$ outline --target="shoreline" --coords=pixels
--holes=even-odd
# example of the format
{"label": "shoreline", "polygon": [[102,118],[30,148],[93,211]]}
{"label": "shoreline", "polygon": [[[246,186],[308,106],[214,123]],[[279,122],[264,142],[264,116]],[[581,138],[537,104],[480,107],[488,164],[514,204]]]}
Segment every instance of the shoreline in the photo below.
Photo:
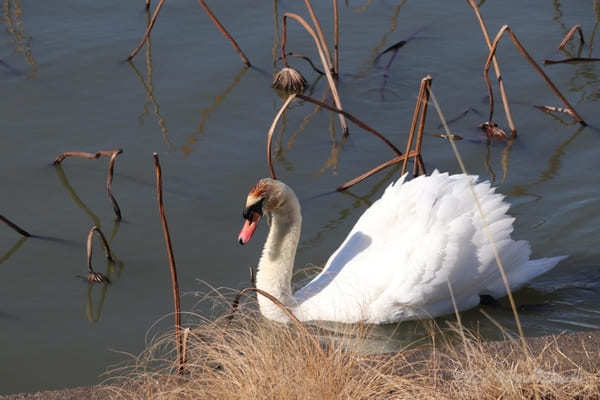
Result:
{"label": "shoreline", "polygon": [[[533,357],[540,358],[544,361],[551,361],[563,374],[573,370],[575,364],[582,369],[600,371],[600,331],[583,331],[579,332],[527,338],[527,343]],[[103,385],[92,385],[79,387],[33,392],[28,392],[0,395],[0,400],[69,400],[88,399],[101,400],[110,399],[110,392],[102,390]],[[514,358],[515,350],[520,349],[520,341],[493,341],[483,343],[486,350]],[[551,345],[557,345],[563,353],[560,359],[550,357],[543,351]],[[413,352],[409,352],[408,357],[417,361],[427,358],[430,354],[430,350],[417,350]],[[566,375],[561,377],[568,381],[569,377]],[[385,358],[385,354],[379,356]]]}

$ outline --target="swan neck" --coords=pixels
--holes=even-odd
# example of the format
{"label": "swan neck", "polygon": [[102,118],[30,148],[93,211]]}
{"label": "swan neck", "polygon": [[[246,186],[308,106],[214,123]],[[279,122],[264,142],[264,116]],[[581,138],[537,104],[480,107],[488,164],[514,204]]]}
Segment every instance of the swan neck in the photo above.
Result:
{"label": "swan neck", "polygon": [[[279,208],[272,212],[271,224],[268,236],[259,262],[256,280],[256,286],[274,296],[293,312],[294,304],[291,285],[294,262],[301,231],[301,214],[299,202],[294,194],[290,192],[288,196]],[[258,295],[258,301],[261,313],[270,319],[285,322],[289,319],[281,309],[263,296]]]}

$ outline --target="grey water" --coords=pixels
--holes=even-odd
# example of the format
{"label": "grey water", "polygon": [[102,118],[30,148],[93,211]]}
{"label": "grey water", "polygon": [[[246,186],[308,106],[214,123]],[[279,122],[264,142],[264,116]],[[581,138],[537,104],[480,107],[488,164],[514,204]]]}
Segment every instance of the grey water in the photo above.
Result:
{"label": "grey water", "polygon": [[[107,368],[128,358],[123,353],[138,354],[151,338],[171,328],[172,306],[168,265],[156,203],[152,152],[158,152],[162,164],[167,216],[172,236],[185,310],[209,315],[212,309],[197,302],[212,287],[242,288],[248,285],[248,267],[256,264],[266,230],[262,225],[249,246],[236,245],[245,195],[259,177],[268,176],[265,151],[266,133],[283,99],[269,86],[277,63],[282,12],[296,12],[309,19],[302,2],[236,0],[209,4],[254,65],[247,69],[196,2],[167,1],[149,41],[132,64],[123,61],[141,37],[148,18],[143,1],[87,0],[52,2],[4,0],[0,18],[1,213],[40,238],[23,239],[7,226],[0,225],[0,394],[87,385],[101,382]],[[582,127],[565,114],[548,114],[533,105],[563,106],[506,37],[497,51],[519,137],[510,147],[504,142],[486,143],[477,126],[487,118],[488,108],[482,70],[488,52],[474,13],[465,1],[340,1],[341,29],[339,89],[344,108],[404,148],[421,77],[432,75],[434,91],[448,120],[470,111],[450,125],[454,132],[466,139],[456,143],[469,171],[491,181],[511,204],[510,213],[516,217],[514,238],[530,240],[534,258],[568,254],[568,259],[515,294],[526,334],[538,335],[600,328],[600,253],[598,242],[600,219],[600,119],[600,65],[596,63],[559,64],[541,67],[590,126]],[[272,145],[277,176],[294,187],[303,205],[304,226],[296,265],[323,265],[361,214],[399,174],[398,169],[385,170],[343,193],[334,192],[335,187],[393,157],[393,153],[375,138],[351,123],[349,138],[343,139],[336,115],[297,101],[280,122]],[[600,10],[598,1],[487,1],[480,6],[491,36],[507,23],[537,62],[574,56],[600,56],[596,43]],[[107,160],[68,159],[58,169],[50,164],[60,152],[117,149],[125,151],[118,157],[112,189],[123,211],[123,221],[117,224],[105,191]],[[92,225],[101,226],[112,246],[117,262],[109,265],[95,246],[94,268],[110,276],[110,286],[91,285],[76,276],[86,274],[85,238]],[[460,171],[448,142],[427,134],[422,147],[426,170]],[[312,40],[295,22],[289,22],[288,49],[319,61]],[[290,60],[309,79],[309,94],[322,100],[327,94],[326,83],[303,60]],[[497,328],[476,310],[463,313],[465,323],[493,337]],[[330,2],[313,2],[327,39],[332,37],[332,14]],[[571,41],[562,53],[555,48],[574,24],[581,24],[587,44]],[[502,326],[514,331],[511,313],[504,306],[487,310]],[[425,132],[441,133],[438,116],[430,109]],[[391,53],[376,58],[383,50],[406,39],[390,64]],[[501,106],[496,103],[496,120],[508,130]],[[383,328],[400,336],[409,324]]]}

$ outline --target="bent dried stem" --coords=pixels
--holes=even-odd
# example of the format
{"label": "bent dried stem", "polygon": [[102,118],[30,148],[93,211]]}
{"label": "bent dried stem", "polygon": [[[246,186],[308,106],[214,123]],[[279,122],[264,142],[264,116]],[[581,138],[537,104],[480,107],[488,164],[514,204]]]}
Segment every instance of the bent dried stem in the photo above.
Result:
{"label": "bent dried stem", "polygon": [[569,58],[558,60],[553,60],[545,59],[543,62],[544,65],[548,65],[564,63],[585,62],[596,62],[600,61],[600,58],[582,57],[571,57],[573,58]]}
{"label": "bent dried stem", "polygon": [[103,274],[94,270],[92,265],[93,243],[93,237],[96,232],[98,239],[105,251],[106,257],[109,262],[114,262],[114,258],[112,256],[108,242],[99,227],[93,226],[90,230],[87,236],[86,247],[87,260],[88,270],[88,274],[87,279],[89,282],[106,283],[110,283],[110,280]]}
{"label": "bent dried stem", "polygon": [[184,369],[183,350],[183,346],[181,334],[181,314],[180,295],[178,285],[178,280],[175,262],[170,235],[164,210],[162,187],[162,177],[158,154],[153,152],[156,181],[157,200],[163,234],[166,246],[171,275],[172,291],[175,314],[175,335],[179,366],[178,372],[182,374]]}
{"label": "bent dried stem", "polygon": [[[282,57],[286,66],[287,66],[287,61],[285,47],[287,32],[287,18],[291,18],[300,23],[314,40],[332,93],[335,104],[338,109],[342,110],[341,100],[330,70],[330,63],[328,63],[318,37],[316,35],[314,31],[303,18],[296,14],[292,13],[284,13],[282,21]],[[339,117],[340,123],[344,136],[348,136],[348,128],[345,120],[344,115],[340,114]]]}
{"label": "bent dried stem", "polygon": [[419,156],[419,155],[415,149],[406,154],[403,154],[385,162],[374,168],[366,172],[336,188],[336,191],[343,191],[351,187],[369,177],[381,171],[382,170],[411,158]]}
{"label": "bent dried stem", "polygon": [[121,149],[115,149],[117,150],[105,151],[100,151],[101,154],[110,157],[109,165],[107,175],[106,188],[109,199],[112,203],[113,209],[116,215],[116,220],[121,222],[122,216],[121,211],[119,206],[115,198],[112,193],[111,188],[114,172],[114,167],[117,156],[124,151]]}
{"label": "bent dried stem", "polygon": [[291,93],[283,104],[279,111],[276,115],[272,123],[267,135],[267,145],[266,143],[267,161],[268,165],[271,176],[272,179],[277,179],[272,163],[271,149],[271,145],[273,133],[277,124],[283,113],[294,99],[298,95]]}
{"label": "bent dried stem", "polygon": [[351,114],[341,109],[337,108],[313,98],[302,94],[297,94],[296,97],[303,100],[316,104],[324,108],[342,115],[355,124],[361,128],[374,135],[384,142],[392,151],[398,155],[402,155],[402,152],[392,143],[379,132]]}
{"label": "bent dried stem", "polygon": [[519,51],[538,73],[554,93],[573,114],[575,120],[584,126],[587,125],[557,88],[543,71],[531,57],[519,41],[508,25],[503,25],[499,31],[494,40],[484,67],[484,79],[488,90],[490,105],[490,115],[489,120],[490,124],[492,121],[494,105],[493,97],[493,93],[489,79],[488,73],[490,66],[490,64],[495,54],[499,42],[505,32],[508,32],[512,41]]}
{"label": "bent dried stem", "polygon": [[57,156],[53,163],[54,165],[58,165],[59,164],[65,159],[69,157],[77,157],[87,159],[97,159],[101,157],[101,156],[100,152],[93,153],[83,152],[64,152]]}
{"label": "bent dried stem", "polygon": [[580,45],[582,45],[585,43],[583,34],[581,26],[577,24],[573,26],[565,36],[561,42],[558,47],[558,50],[562,50],[569,40],[571,40],[576,32],[580,35],[579,36]]}
{"label": "bent dried stem", "polygon": [[[290,56],[302,59],[308,62],[313,70],[319,74],[322,75],[326,75],[323,71],[316,67],[310,58],[300,53],[288,52],[286,56]],[[282,57],[278,58],[281,59],[281,58]]]}
{"label": "bent dried stem", "polygon": [[198,2],[203,8],[208,15],[211,20],[219,30],[229,41],[234,48],[240,57],[242,61],[247,67],[252,66],[250,62],[234,39],[220,22],[207,5],[203,0],[198,0]]}
{"label": "bent dried stem", "polygon": [[335,72],[331,58],[330,52],[327,45],[321,26],[315,13],[310,0],[304,0],[305,4],[310,16],[314,26],[315,26],[316,32],[327,62],[327,66],[331,73],[335,75]]}
{"label": "bent dried stem", "polygon": [[[493,60],[493,64],[495,72],[497,78],[505,113],[507,121],[513,137],[517,137],[517,131],[513,121],[508,100],[505,89],[504,84],[498,63],[496,58],[494,55]],[[476,4],[474,0],[468,0],[475,13],[479,23],[485,40],[489,50],[491,51],[492,45],[486,26],[480,13],[478,5]]]}
{"label": "bent dried stem", "polygon": [[2,221],[14,230],[20,234],[25,237],[31,237],[32,235],[28,232],[17,225],[2,215],[0,215],[0,220]]}
{"label": "bent dried stem", "polygon": [[[409,153],[411,149],[416,128],[417,130],[417,138],[415,147],[416,154],[414,158],[414,177],[425,173],[425,168],[422,160],[421,153],[422,141],[429,97],[429,90],[432,79],[428,74],[426,77],[422,78],[414,111],[406,147],[405,153]],[[408,157],[404,159],[401,172],[401,176],[406,172]]]}
{"label": "bent dried stem", "polygon": [[[149,24],[148,24],[144,34],[142,38],[135,49],[131,52],[127,58],[128,61],[132,60],[137,54],[149,36],[152,29],[155,23],[161,9],[164,4],[165,0],[160,0],[156,7]],[[149,2],[145,5],[147,5],[148,9],[150,5]]]}
{"label": "bent dried stem", "polygon": [[337,76],[339,75],[339,13],[338,4],[337,0],[333,0],[334,25],[334,66],[333,64],[334,70],[334,75]]}

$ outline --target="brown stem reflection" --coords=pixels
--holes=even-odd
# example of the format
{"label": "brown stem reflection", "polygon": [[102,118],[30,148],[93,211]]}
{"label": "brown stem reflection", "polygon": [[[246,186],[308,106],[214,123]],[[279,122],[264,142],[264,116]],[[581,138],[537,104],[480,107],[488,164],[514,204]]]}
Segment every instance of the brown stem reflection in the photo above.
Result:
{"label": "brown stem reflection", "polygon": [[299,246],[299,250],[305,248],[313,248],[321,242],[331,232],[336,230],[342,223],[353,215],[352,210],[360,207],[369,208],[376,199],[375,197],[383,187],[385,185],[396,176],[400,168],[400,164],[397,164],[384,173],[386,174],[381,174],[379,179],[373,185],[363,186],[369,190],[365,195],[358,195],[351,192],[351,190],[347,190],[340,193],[353,199],[351,207],[341,209],[337,211],[337,216],[327,221],[314,236],[302,241]]}
{"label": "brown stem reflection", "polygon": [[382,37],[378,43],[373,49],[370,56],[365,62],[362,70],[355,74],[355,77],[358,78],[362,77],[368,74],[374,63],[376,58],[381,52],[385,45],[387,41],[388,36],[395,32],[398,26],[398,18],[400,10],[407,0],[403,0],[400,4],[396,6],[392,14],[390,23],[390,27],[382,36]]}
{"label": "brown stem reflection", "polygon": [[99,227],[101,225],[99,217],[91,211],[91,210],[81,199],[70,184],[64,171],[60,163],[54,165],[58,177],[61,183],[76,205],[82,209],[91,219],[94,224]]}
{"label": "brown stem reflection", "polygon": [[580,125],[576,131],[566,140],[561,143],[554,151],[552,155],[548,160],[548,166],[539,176],[536,180],[530,183],[526,184],[515,185],[509,194],[516,196],[530,196],[539,199],[541,196],[530,191],[531,189],[540,184],[554,179],[558,173],[562,164],[562,157],[565,155],[567,147],[585,130],[585,126]]}
{"label": "brown stem reflection", "polygon": [[96,322],[100,319],[103,306],[105,301],[108,288],[108,283],[102,284],[100,291],[100,298],[98,302],[98,305],[94,311],[93,290],[95,284],[91,283],[88,286],[87,296],[86,313],[89,322],[92,324]]}
{"label": "brown stem reflection", "polygon": [[[100,274],[108,279],[100,287],[100,296],[97,307],[94,308],[93,292],[96,285],[92,282],[89,283],[87,294],[86,314],[88,321],[92,324],[99,321],[104,303],[107,295],[108,286],[108,282],[113,282],[114,280],[112,275],[114,271],[116,278],[119,278],[124,267],[124,263],[114,253],[111,253],[112,260],[107,258],[105,272]],[[112,231],[108,240],[108,245],[111,249],[113,246],[113,242],[120,226],[120,221],[115,220]]]}
{"label": "brown stem reflection", "polygon": [[187,135],[187,142],[180,147],[186,157],[196,150],[194,146],[199,139],[199,138],[204,132],[206,122],[210,119],[212,112],[217,109],[233,89],[241,80],[244,75],[248,70],[248,67],[243,67],[236,75],[230,85],[221,93],[215,97],[212,104],[200,111],[201,119],[195,131],[197,132]]}
{"label": "brown stem reflection", "polygon": [[[148,106],[151,105],[153,109],[153,112],[157,119],[158,126],[161,131],[164,140],[167,145],[167,150],[172,152],[173,145],[168,134],[168,130],[165,119],[160,112],[160,107],[154,95],[153,74],[152,51],[152,45],[150,36],[148,36],[146,40],[146,58],[145,56],[146,73],[145,78],[135,66],[135,64],[129,59],[129,64],[140,81],[146,93],[147,101],[144,105],[144,110],[137,120],[143,125],[143,118],[148,112]],[[150,19],[150,11],[146,10],[147,24],[149,24]]]}
{"label": "brown stem reflection", "polygon": [[3,16],[6,28],[9,34],[17,52],[23,54],[26,61],[31,67],[31,69],[26,75],[27,78],[35,78],[38,73],[38,65],[32,54],[31,47],[31,37],[25,33],[23,21],[23,11],[20,0],[4,0],[3,5]]}
{"label": "brown stem reflection", "polygon": [[22,236],[8,251],[8,252],[3,255],[0,259],[0,264],[1,264],[8,260],[13,254],[17,252],[17,251],[25,242],[28,238],[27,236]]}

